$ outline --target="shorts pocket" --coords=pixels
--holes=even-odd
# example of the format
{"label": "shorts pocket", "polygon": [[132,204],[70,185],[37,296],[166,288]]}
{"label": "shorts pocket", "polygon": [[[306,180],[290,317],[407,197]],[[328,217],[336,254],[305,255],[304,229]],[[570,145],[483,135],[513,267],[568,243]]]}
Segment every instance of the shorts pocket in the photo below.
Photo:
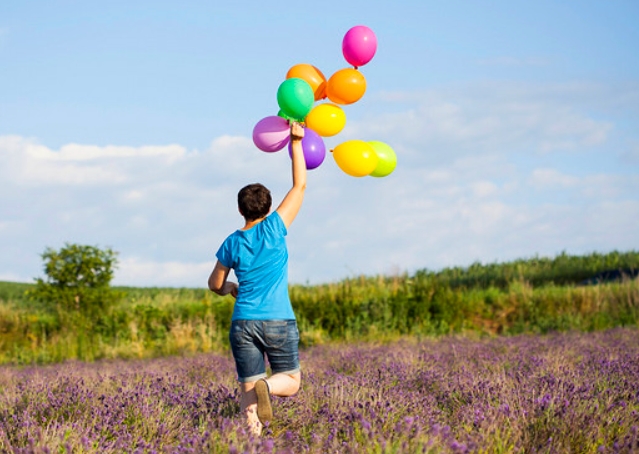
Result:
{"label": "shorts pocket", "polygon": [[286,343],[288,335],[288,322],[285,320],[278,320],[274,321],[263,321],[264,337],[265,341],[268,347],[272,348],[276,348],[280,347]]}
{"label": "shorts pocket", "polygon": [[244,324],[240,322],[232,322],[232,323],[229,335],[229,339],[232,346],[239,346],[250,343],[246,332],[246,328]]}

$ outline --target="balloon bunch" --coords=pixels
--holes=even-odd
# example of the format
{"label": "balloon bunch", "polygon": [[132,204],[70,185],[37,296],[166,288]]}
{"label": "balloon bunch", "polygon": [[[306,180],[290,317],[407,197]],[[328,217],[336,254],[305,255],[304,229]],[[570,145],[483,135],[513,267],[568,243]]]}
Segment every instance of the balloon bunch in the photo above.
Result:
{"label": "balloon bunch", "polygon": [[[341,106],[355,103],[362,98],[366,90],[366,79],[358,68],[367,64],[375,55],[377,48],[377,38],[370,28],[361,25],[350,28],[342,40],[342,54],[351,67],[338,70],[327,80],[322,72],[313,65],[304,63],[295,65],[287,72],[285,81],[280,84],[277,93],[277,101],[280,109],[277,115],[268,116],[260,120],[253,129],[253,141],[258,148],[265,152],[279,151],[288,145],[290,155],[289,130],[289,121],[305,122],[306,129],[302,144],[307,170],[318,168],[323,162],[326,155],[326,149],[323,138],[337,135],[346,125],[346,116]],[[342,171],[351,176],[358,177],[366,176],[383,177],[392,173],[396,166],[396,154],[390,146],[382,142],[374,141],[350,140],[340,144],[332,150],[335,161]],[[314,104],[327,98],[330,102]]]}

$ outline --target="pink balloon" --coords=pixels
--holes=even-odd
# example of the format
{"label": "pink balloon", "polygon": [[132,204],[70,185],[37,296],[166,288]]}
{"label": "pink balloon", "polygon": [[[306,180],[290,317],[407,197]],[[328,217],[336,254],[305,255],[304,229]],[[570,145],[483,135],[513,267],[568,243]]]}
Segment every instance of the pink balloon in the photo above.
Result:
{"label": "pink balloon", "polygon": [[343,54],[347,62],[355,67],[359,67],[368,63],[374,57],[377,47],[377,40],[375,35],[371,29],[365,26],[360,25],[351,28],[344,36],[342,46]]}
{"label": "pink balloon", "polygon": [[259,121],[255,126],[253,130],[253,140],[255,145],[261,150],[267,152],[272,152],[279,151],[287,145],[290,139],[290,129],[289,122],[285,119],[279,116],[268,116]]}

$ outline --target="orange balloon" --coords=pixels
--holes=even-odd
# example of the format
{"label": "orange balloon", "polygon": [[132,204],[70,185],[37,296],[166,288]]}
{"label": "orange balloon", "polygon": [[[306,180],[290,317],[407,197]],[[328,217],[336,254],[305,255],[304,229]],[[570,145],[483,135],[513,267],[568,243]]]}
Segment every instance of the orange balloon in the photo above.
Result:
{"label": "orange balloon", "polygon": [[310,85],[313,90],[315,98],[315,101],[325,98],[326,83],[326,79],[323,73],[319,69],[312,65],[308,64],[297,64],[290,68],[286,76],[287,79],[292,78],[299,78],[305,80]]}
{"label": "orange balloon", "polygon": [[366,90],[366,80],[361,72],[352,68],[346,68],[336,71],[329,79],[326,88],[326,94],[331,101],[338,104],[351,104],[359,100],[364,94]]}

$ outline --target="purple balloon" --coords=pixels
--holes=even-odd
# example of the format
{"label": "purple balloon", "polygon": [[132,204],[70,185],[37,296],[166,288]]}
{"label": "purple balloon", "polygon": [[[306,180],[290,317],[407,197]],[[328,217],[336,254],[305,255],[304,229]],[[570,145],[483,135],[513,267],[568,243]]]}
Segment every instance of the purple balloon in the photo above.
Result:
{"label": "purple balloon", "polygon": [[273,152],[278,151],[286,146],[290,139],[290,129],[289,122],[285,119],[279,116],[268,116],[259,121],[255,126],[253,130],[253,140],[255,145],[261,150],[267,152]]}
{"label": "purple balloon", "polygon": [[[306,168],[309,170],[319,167],[325,159],[326,151],[325,145],[322,138],[316,132],[309,128],[305,128],[304,136],[301,142],[306,164]],[[289,142],[288,147],[290,156],[292,156],[292,152],[291,143]]]}

